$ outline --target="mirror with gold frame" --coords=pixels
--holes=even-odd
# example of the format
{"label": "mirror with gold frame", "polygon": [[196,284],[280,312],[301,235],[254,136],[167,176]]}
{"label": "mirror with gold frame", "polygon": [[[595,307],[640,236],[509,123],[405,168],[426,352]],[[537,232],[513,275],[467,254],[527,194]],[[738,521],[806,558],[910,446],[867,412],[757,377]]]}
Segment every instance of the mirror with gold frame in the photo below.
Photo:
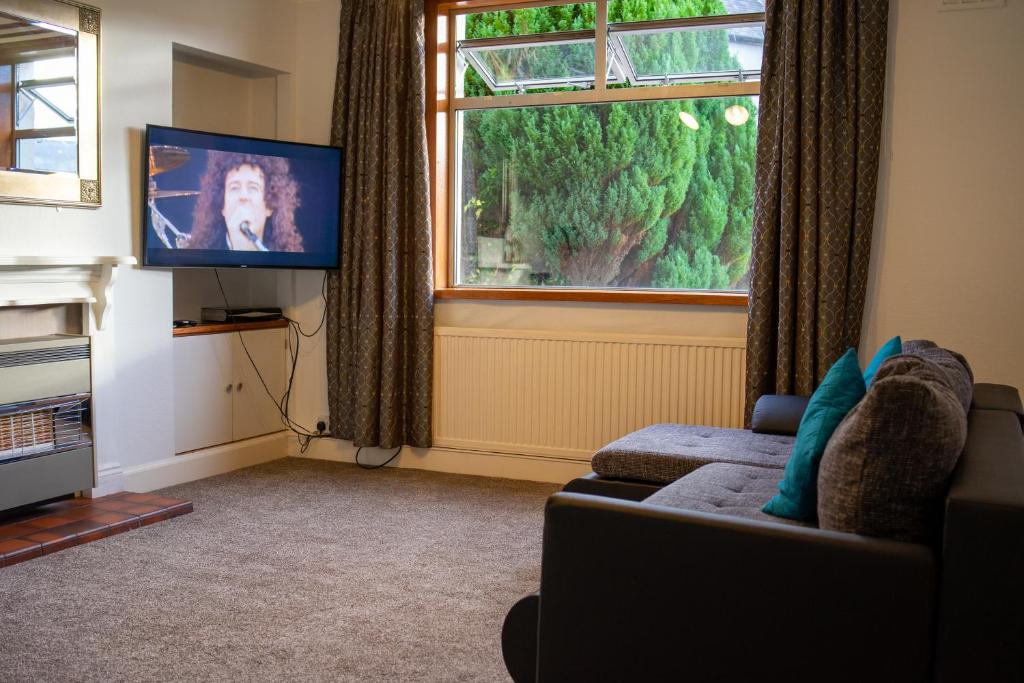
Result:
{"label": "mirror with gold frame", "polygon": [[101,204],[99,92],[99,55],[100,9],[68,0],[0,0],[0,202],[69,206],[97,207]]}

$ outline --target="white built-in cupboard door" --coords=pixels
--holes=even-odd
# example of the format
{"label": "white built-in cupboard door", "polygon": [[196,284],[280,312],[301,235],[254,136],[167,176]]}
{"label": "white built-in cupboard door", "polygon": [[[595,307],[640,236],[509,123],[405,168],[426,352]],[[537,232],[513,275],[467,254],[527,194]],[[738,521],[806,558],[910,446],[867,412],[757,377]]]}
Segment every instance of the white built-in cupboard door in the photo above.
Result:
{"label": "white built-in cupboard door", "polygon": [[[238,334],[223,335],[232,338],[235,367],[234,373],[235,381],[233,411],[233,432],[235,441],[284,429],[277,403],[282,398],[286,384],[286,329],[271,329],[242,332],[245,348],[244,349]],[[256,373],[245,350],[247,349],[274,398],[271,399]]]}
{"label": "white built-in cupboard door", "polygon": [[234,390],[233,335],[214,334],[174,338],[172,346],[174,362],[175,452],[180,453],[228,442],[233,439],[232,408]]}

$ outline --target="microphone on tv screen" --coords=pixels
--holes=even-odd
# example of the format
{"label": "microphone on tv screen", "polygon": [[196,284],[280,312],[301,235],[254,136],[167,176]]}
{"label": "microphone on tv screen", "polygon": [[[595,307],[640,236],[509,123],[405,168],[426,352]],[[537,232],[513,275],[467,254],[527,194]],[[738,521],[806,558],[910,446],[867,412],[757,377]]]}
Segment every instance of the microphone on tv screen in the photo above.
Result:
{"label": "microphone on tv screen", "polygon": [[249,239],[257,248],[257,250],[265,252],[269,250],[251,229],[249,221],[242,221],[239,228],[243,235]]}

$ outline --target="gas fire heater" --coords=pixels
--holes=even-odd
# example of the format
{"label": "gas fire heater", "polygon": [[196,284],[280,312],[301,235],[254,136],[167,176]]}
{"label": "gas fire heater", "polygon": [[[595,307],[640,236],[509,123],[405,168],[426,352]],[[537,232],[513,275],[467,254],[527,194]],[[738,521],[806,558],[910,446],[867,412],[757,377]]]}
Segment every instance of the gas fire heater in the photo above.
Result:
{"label": "gas fire heater", "polygon": [[0,511],[63,496],[95,487],[95,470],[91,426],[90,339],[86,336],[62,334],[0,341]]}

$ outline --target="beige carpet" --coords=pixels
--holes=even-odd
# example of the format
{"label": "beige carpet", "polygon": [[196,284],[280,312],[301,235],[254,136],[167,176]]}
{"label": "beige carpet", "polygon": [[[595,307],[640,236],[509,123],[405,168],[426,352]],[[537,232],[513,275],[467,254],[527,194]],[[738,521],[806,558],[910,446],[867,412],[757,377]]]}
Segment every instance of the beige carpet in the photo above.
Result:
{"label": "beige carpet", "polygon": [[166,495],[193,500],[195,513],[0,570],[0,681],[165,681],[206,680],[457,681],[508,680],[500,654],[500,627],[506,610],[520,596],[538,587],[544,500],[556,487],[552,485],[394,469],[364,471],[354,466],[292,458],[164,490]]}

